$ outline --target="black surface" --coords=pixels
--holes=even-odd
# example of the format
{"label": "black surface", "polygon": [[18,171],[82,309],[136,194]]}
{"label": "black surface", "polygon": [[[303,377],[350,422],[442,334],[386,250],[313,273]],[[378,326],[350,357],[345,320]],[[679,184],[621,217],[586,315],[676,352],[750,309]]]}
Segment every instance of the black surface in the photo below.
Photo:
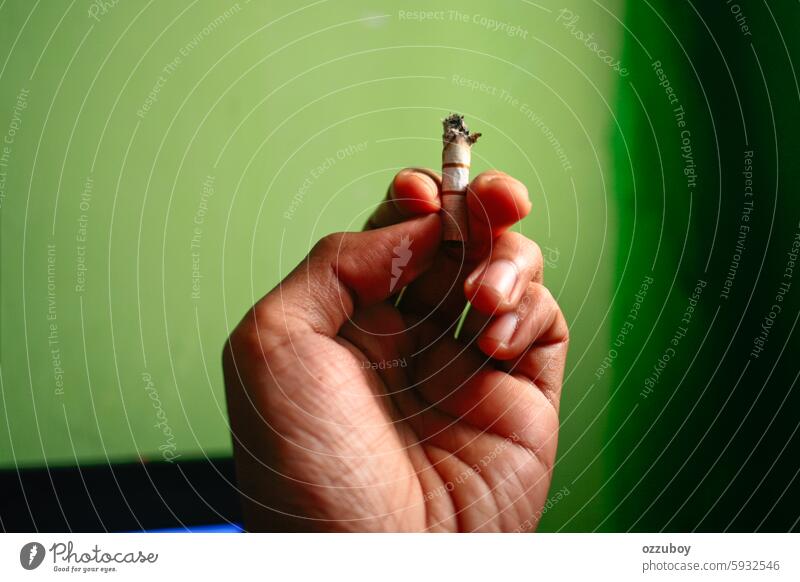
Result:
{"label": "black surface", "polygon": [[0,529],[7,532],[80,532],[133,531],[235,522],[240,522],[240,507],[234,477],[233,462],[230,458],[198,461],[166,463],[135,463],[98,466],[7,470],[0,471]]}

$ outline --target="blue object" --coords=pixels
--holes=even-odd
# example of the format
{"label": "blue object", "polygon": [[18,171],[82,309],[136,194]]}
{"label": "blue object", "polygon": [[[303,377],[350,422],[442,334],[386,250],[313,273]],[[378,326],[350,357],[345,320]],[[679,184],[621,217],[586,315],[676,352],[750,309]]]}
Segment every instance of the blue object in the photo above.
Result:
{"label": "blue object", "polygon": [[227,523],[229,524],[217,524],[207,525],[189,526],[178,528],[172,528],[153,530],[149,530],[143,533],[242,533],[243,531],[239,524]]}

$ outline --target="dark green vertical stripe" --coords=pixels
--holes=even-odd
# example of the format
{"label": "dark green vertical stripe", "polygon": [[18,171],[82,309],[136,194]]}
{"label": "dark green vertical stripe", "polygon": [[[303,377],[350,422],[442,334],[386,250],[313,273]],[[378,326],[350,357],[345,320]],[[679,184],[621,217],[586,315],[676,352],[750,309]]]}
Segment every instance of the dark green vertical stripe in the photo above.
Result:
{"label": "dark green vertical stripe", "polygon": [[[791,66],[800,64],[797,35],[800,25],[799,3],[725,2],[677,2],[657,0],[629,4],[624,55],[632,75],[621,83],[619,97],[620,130],[614,136],[616,189],[620,211],[620,238],[617,282],[620,288],[612,340],[614,392],[608,438],[616,434],[608,474],[613,494],[612,511],[601,527],[607,530],[785,530],[796,526],[798,426],[798,329],[794,327],[800,303],[800,269],[789,274],[791,245],[800,227],[798,140],[800,98]],[[745,195],[746,152],[752,152],[752,197]],[[765,319],[770,319],[762,352],[757,353]],[[676,107],[683,106],[685,127],[679,127]],[[771,305],[779,303],[781,310],[773,320],[769,315]],[[686,175],[693,167],[696,177],[694,187]],[[668,86],[679,101],[669,103]]]}

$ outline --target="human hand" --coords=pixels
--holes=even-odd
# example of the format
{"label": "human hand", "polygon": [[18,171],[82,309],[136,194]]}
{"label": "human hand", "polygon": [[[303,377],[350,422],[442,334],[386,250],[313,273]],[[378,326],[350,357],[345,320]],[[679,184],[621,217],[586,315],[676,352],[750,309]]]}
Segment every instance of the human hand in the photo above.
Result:
{"label": "human hand", "polygon": [[[508,229],[531,210],[525,185],[501,172],[487,172],[472,180],[468,194],[470,242],[461,252],[441,245],[439,176],[429,170],[404,170],[395,177],[384,201],[369,220],[366,232],[324,236],[302,263],[250,310],[226,343],[223,360],[238,482],[242,495],[246,529],[280,531],[510,531],[535,528],[547,495],[556,451],[559,401],[568,341],[568,327],[554,298],[542,284],[543,258],[536,243]],[[467,300],[472,305],[457,338],[453,335]]]}

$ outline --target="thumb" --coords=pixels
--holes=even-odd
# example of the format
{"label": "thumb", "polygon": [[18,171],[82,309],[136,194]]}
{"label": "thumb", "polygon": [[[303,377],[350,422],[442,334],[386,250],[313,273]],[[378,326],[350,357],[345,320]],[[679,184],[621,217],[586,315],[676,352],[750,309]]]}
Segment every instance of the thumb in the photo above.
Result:
{"label": "thumb", "polygon": [[257,327],[276,339],[282,338],[303,328],[332,337],[351,316],[355,307],[369,305],[386,299],[416,278],[430,266],[441,241],[441,222],[439,216],[434,214],[370,231],[327,235],[317,243],[306,258],[274,289],[255,306],[252,313]]}

